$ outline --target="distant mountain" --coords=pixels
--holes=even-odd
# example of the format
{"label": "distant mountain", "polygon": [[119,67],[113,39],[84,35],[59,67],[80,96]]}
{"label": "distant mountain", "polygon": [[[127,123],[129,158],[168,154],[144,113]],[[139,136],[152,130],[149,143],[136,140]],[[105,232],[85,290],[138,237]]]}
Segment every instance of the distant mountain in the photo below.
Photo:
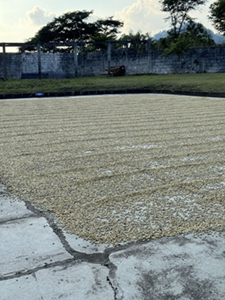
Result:
{"label": "distant mountain", "polygon": [[212,35],[212,37],[214,40],[216,44],[224,44],[225,42],[225,36],[221,35],[222,34],[217,34],[216,32],[216,35],[213,31],[209,30]]}
{"label": "distant mountain", "polygon": [[157,33],[154,35],[153,36],[153,40],[157,40],[156,41],[162,38],[168,37],[167,36],[168,34],[166,30],[162,30],[164,31],[161,31]]}
{"label": "distant mountain", "polygon": [[[210,29],[206,29],[211,33],[213,40],[214,40],[216,44],[221,44],[225,43],[225,36],[221,35],[222,34],[215,33],[211,30]],[[163,38],[167,37],[168,34],[166,30],[162,31],[161,31],[153,36],[154,41],[155,40],[160,40],[158,39]]]}
{"label": "distant mountain", "polygon": [[154,41],[155,40],[160,40],[158,39],[163,38],[167,37],[168,34],[166,30],[162,31],[161,31],[153,36]]}

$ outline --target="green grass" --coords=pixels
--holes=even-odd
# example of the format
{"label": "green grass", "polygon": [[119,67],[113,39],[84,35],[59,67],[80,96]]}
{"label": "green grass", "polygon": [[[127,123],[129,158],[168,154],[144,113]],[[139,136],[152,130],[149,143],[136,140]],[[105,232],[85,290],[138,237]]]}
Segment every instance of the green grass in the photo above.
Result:
{"label": "green grass", "polygon": [[78,91],[117,90],[136,89],[134,88],[143,89],[154,89],[178,91],[207,92],[225,92],[225,73],[217,73],[215,74],[186,74],[164,75],[143,75],[119,77],[113,77],[109,78],[105,77],[89,77],[66,79],[47,79],[11,80],[0,82],[0,94],[17,93],[27,93],[50,92]]}

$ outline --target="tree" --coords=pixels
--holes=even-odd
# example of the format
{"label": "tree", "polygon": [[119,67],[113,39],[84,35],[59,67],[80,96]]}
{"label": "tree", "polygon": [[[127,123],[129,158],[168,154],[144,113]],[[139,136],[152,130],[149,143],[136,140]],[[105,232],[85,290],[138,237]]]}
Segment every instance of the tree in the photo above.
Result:
{"label": "tree", "polygon": [[191,47],[202,46],[211,46],[215,45],[215,43],[212,37],[210,30],[207,30],[201,23],[197,23],[193,21],[191,21],[187,23],[186,26],[184,33],[186,37],[187,38],[191,41],[190,42]]}
{"label": "tree", "polygon": [[218,31],[224,35],[225,35],[225,0],[217,0],[217,1],[211,4],[210,7],[210,11],[211,15],[209,17],[212,21],[215,27]]}
{"label": "tree", "polygon": [[169,47],[165,49],[164,53],[160,56],[163,57],[165,57],[171,55],[176,55],[178,56],[178,60],[177,64],[174,69],[173,72],[174,74],[181,61],[181,56],[185,55],[188,51],[190,48],[190,40],[185,37],[185,35],[179,35],[179,37],[172,43],[170,43]]}
{"label": "tree", "polygon": [[181,59],[181,57],[185,55],[191,47],[202,46],[211,46],[215,44],[214,40],[213,40],[210,32],[200,23],[196,23],[192,21],[191,21],[186,24],[185,25],[182,31],[178,37],[174,40],[172,42],[172,39],[170,35],[170,31],[168,37],[164,38],[162,43],[165,47],[164,52],[161,56],[161,57],[165,57],[171,55],[177,55],[178,57],[178,62],[173,71],[174,74],[176,70],[180,63]]}
{"label": "tree", "polygon": [[75,11],[66,13],[61,16],[56,18],[51,22],[41,28],[33,38],[29,39],[30,42],[37,42],[41,43],[54,42],[69,42],[83,40],[87,40],[90,35],[94,33],[95,29],[95,25],[92,23],[87,24],[86,20],[90,15],[93,11]]}
{"label": "tree", "polygon": [[95,22],[96,30],[95,35],[91,35],[90,37],[90,41],[95,42],[100,42],[98,43],[100,44],[90,44],[86,47],[86,51],[88,52],[93,51],[106,50],[107,48],[107,44],[105,43],[100,43],[101,41],[115,41],[119,32],[119,28],[123,27],[123,23],[117,20],[114,20],[112,16],[106,19],[100,19]]}
{"label": "tree", "polygon": [[171,36],[172,34],[174,40],[178,38],[182,30],[183,24],[187,22],[192,20],[191,16],[189,14],[191,11],[196,10],[199,5],[203,5],[208,0],[159,0],[160,4],[162,5],[161,10],[169,13],[169,15],[166,19],[166,20],[170,20],[172,28],[171,32]]}
{"label": "tree", "polygon": [[[142,35],[141,31],[137,31],[137,33],[133,33],[133,31],[130,31],[129,34],[123,34],[119,39],[119,41],[125,41],[123,42],[130,41],[134,41],[134,43],[129,43],[128,48],[129,49],[137,52],[141,52],[146,51],[146,41],[150,41],[152,43],[153,41],[149,33],[143,34]],[[121,47],[121,44],[118,44],[118,47]],[[139,42],[140,43],[135,43],[135,42]]]}
{"label": "tree", "polygon": [[[87,22],[88,17],[94,12],[92,11],[75,11],[71,12],[68,12],[59,17],[55,18],[54,20],[43,27],[37,32],[33,38],[31,38],[26,42],[35,43],[46,43],[73,42],[86,42],[93,41],[93,37],[96,37],[104,39],[105,37],[112,38],[119,32],[119,28],[123,26],[123,23],[119,21],[113,19],[113,17],[103,20],[98,20],[92,23]],[[71,51],[72,47],[68,47],[60,50],[64,52],[67,51],[67,52]],[[53,51],[53,48],[49,47],[45,47],[42,51]]]}

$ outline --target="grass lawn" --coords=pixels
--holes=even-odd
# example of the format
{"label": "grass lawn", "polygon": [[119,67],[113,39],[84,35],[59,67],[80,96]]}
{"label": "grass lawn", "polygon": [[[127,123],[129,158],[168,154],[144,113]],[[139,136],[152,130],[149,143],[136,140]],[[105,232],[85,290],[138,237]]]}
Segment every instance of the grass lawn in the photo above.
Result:
{"label": "grass lawn", "polygon": [[155,89],[179,91],[206,92],[225,92],[225,73],[217,73],[215,74],[186,74],[164,75],[142,75],[119,77],[113,77],[109,78],[98,76],[100,77],[87,77],[67,79],[37,79],[17,80],[13,79],[0,82],[0,94],[17,93],[27,93],[50,92],[81,91],[112,90],[141,89]]}

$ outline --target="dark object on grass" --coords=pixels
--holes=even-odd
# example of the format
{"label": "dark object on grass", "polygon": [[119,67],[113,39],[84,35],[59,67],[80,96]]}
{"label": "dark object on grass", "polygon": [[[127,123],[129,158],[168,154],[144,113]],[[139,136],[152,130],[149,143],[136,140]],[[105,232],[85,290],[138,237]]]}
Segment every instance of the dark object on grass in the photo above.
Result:
{"label": "dark object on grass", "polygon": [[[125,67],[124,65],[122,66],[112,66],[110,69],[110,75],[113,76],[124,76],[125,74]],[[104,73],[101,75],[108,76],[108,68],[106,68]]]}
{"label": "dark object on grass", "polygon": [[[37,73],[22,73],[21,75],[21,79],[36,79],[40,78],[40,75]],[[49,78],[49,74],[47,73],[41,73],[41,78]]]}

